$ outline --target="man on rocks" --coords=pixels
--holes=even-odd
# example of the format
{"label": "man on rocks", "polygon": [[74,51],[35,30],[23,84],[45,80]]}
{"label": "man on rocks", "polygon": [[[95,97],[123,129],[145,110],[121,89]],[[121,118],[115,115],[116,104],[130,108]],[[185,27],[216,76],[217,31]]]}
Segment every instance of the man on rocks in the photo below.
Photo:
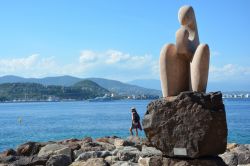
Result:
{"label": "man on rocks", "polygon": [[140,117],[138,113],[137,112],[135,107],[133,107],[131,108],[132,118],[132,124],[130,128],[130,133],[133,137],[133,131],[131,130],[135,129],[137,138],[138,136],[138,129],[142,130],[140,122]]}

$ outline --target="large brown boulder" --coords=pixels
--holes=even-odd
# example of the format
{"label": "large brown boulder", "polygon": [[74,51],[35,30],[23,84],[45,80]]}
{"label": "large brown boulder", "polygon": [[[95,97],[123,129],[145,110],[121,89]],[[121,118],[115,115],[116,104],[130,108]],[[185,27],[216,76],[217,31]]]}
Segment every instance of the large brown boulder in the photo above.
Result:
{"label": "large brown boulder", "polygon": [[203,157],[205,158],[193,159],[186,159],[170,158],[163,158],[162,162],[162,166],[227,166],[223,160],[219,157]]}
{"label": "large brown boulder", "polygon": [[148,139],[151,144],[162,151],[164,155],[172,157],[175,156],[182,156],[192,158],[215,155],[223,153],[226,149],[227,141],[227,131],[226,116],[221,92],[215,92],[206,94],[198,92],[181,92],[178,96],[169,98],[163,98],[153,101],[148,105],[146,114],[143,120],[143,128]]}
{"label": "large brown boulder", "polygon": [[23,144],[19,146],[18,146],[17,150],[17,154],[23,156],[28,156],[33,155],[38,153],[42,146],[45,146],[45,142],[44,144],[36,142],[28,142]]}

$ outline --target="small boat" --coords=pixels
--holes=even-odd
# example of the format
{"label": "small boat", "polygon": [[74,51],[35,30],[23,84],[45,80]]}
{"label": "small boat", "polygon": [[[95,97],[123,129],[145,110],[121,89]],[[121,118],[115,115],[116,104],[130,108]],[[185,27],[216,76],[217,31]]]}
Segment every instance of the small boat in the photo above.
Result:
{"label": "small boat", "polygon": [[102,97],[97,97],[93,99],[88,99],[89,102],[105,102],[110,101],[113,99],[108,95],[106,94]]}

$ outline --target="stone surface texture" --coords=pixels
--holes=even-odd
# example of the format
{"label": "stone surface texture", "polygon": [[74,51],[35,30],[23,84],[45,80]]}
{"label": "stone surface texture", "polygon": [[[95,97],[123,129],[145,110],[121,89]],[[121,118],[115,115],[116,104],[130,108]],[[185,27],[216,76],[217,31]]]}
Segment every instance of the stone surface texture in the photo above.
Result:
{"label": "stone surface texture", "polygon": [[234,143],[232,144],[228,144],[226,153],[225,153],[221,155],[220,156],[228,166],[245,165],[250,165],[250,144],[240,145]]}
{"label": "stone surface texture", "polygon": [[118,150],[117,155],[120,161],[126,161],[137,162],[139,158],[140,152],[136,147],[126,146],[127,147],[122,148],[124,149]]}
{"label": "stone surface texture", "polygon": [[162,152],[154,147],[150,147],[143,145],[142,148],[140,155],[142,157],[148,157],[157,156],[161,157],[162,156]]}
{"label": "stone surface texture", "polygon": [[172,96],[177,96],[180,92],[192,90],[192,91],[205,92],[207,84],[208,77],[209,63],[210,55],[209,48],[207,44],[200,44],[199,39],[198,32],[194,10],[191,6],[184,6],[179,9],[178,17],[181,27],[177,30],[176,35],[176,44],[166,44],[162,49],[160,55],[160,74],[161,82],[163,97]]}
{"label": "stone surface texture", "polygon": [[226,150],[227,140],[227,131],[226,116],[221,92],[208,93],[208,94],[197,92],[182,92],[177,97],[171,98],[163,98],[153,101],[148,105],[146,114],[143,120],[143,127],[146,135],[152,145],[162,151],[164,155],[172,157],[175,156],[183,156],[174,151],[174,148],[185,148],[184,150],[187,154],[182,153],[184,157],[195,158],[203,156],[207,156],[221,154]]}
{"label": "stone surface texture", "polygon": [[20,145],[17,149],[17,154],[20,155],[28,156],[33,155],[38,153],[40,149],[43,145],[43,144],[35,142],[27,142],[27,143]]}
{"label": "stone surface texture", "polygon": [[75,160],[75,161],[79,161],[83,160],[85,161],[91,158],[104,158],[111,155],[112,154],[108,151],[87,151],[89,152],[85,152],[79,155]]}
{"label": "stone surface texture", "polygon": [[53,157],[52,155],[46,163],[46,166],[67,166],[71,164],[71,158],[69,156],[65,155],[53,155]]}
{"label": "stone surface texture", "polygon": [[108,165],[104,159],[102,158],[91,158],[86,161],[78,161],[74,162],[69,166],[108,166]]}
{"label": "stone surface texture", "polygon": [[152,157],[148,157],[144,158],[140,157],[138,161],[139,166],[162,166],[163,164],[163,158],[158,156],[154,156]]}
{"label": "stone surface texture", "polygon": [[[134,144],[133,146],[120,146],[113,150],[109,150],[109,147],[103,151],[84,151],[84,149],[78,149],[83,151],[78,155],[83,158],[72,158],[72,162],[68,155],[63,154],[45,153],[46,154],[38,157],[37,154],[28,156],[20,155],[16,153],[17,149],[7,150],[1,153],[0,154],[0,166],[46,166],[64,166],[68,165],[73,166],[223,166],[227,164],[230,166],[249,166],[250,163],[249,158],[249,151],[250,145],[248,144],[241,145],[234,143],[227,145],[227,149],[225,153],[219,156],[211,157],[205,157],[192,159],[176,157],[168,157],[164,156],[162,152],[153,147],[149,147],[149,142],[144,138],[134,138],[130,137],[125,140]],[[114,140],[109,142],[106,136],[95,140],[89,138],[80,140],[71,141],[67,140],[55,142],[40,143],[45,147],[46,145],[53,144],[64,145],[62,146],[47,146],[46,148],[53,151],[57,151],[68,146],[69,148],[73,141],[77,145],[81,145],[92,142],[92,144],[88,144],[88,146],[93,146],[99,145],[100,142],[114,144]],[[72,153],[76,151],[81,152],[72,148],[71,151]],[[35,151],[36,147],[34,145],[34,150],[30,148],[30,151]]]}
{"label": "stone surface texture", "polygon": [[219,157],[206,157],[208,158],[191,159],[187,159],[167,158],[163,158],[163,166],[227,166],[223,160]]}

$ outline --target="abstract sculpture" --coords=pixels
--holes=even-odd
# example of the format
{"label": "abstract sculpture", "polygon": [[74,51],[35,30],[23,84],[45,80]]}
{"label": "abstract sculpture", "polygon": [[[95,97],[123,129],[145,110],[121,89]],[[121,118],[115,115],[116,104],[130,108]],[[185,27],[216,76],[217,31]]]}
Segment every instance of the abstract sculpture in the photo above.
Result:
{"label": "abstract sculpture", "polygon": [[176,45],[172,44],[168,44],[163,47],[160,54],[160,69],[161,85],[162,89],[163,97],[174,96],[178,95],[180,92],[187,91],[205,92],[207,84],[208,77],[209,63],[209,56],[210,58],[209,48],[207,44],[200,44],[194,10],[191,6],[184,6],[179,9],[178,18],[181,25],[180,29],[176,33]]}

